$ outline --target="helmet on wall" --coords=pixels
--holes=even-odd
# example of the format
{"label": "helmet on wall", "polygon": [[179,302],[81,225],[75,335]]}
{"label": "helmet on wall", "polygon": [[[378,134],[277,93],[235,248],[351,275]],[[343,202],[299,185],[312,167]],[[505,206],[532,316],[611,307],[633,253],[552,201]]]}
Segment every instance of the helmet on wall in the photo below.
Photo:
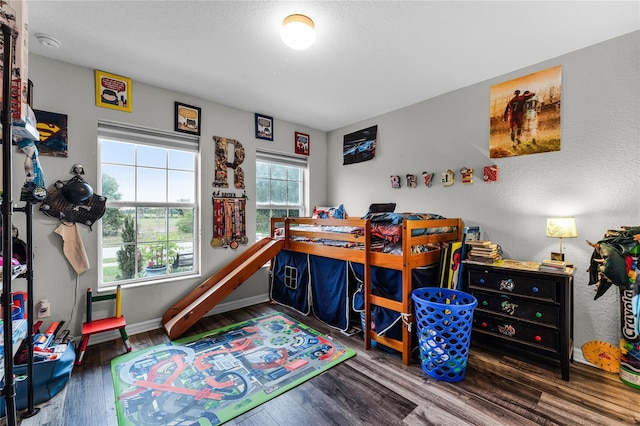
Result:
{"label": "helmet on wall", "polygon": [[90,200],[93,195],[93,190],[91,186],[85,181],[77,176],[73,178],[62,187],[62,192],[65,199],[69,202],[74,205],[84,205]]}
{"label": "helmet on wall", "polygon": [[81,223],[90,227],[105,214],[107,198],[94,193],[92,187],[84,180],[80,174],[76,174],[73,178],[67,181],[62,181],[58,180],[53,186],[40,206],[40,211],[48,216],[56,218],[63,222],[74,223]]}

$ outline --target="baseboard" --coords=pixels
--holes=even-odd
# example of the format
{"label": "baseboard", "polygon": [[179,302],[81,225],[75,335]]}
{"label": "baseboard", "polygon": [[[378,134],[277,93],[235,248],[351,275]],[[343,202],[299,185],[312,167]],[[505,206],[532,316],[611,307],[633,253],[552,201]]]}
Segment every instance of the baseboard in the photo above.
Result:
{"label": "baseboard", "polygon": [[575,348],[574,349],[573,358],[575,362],[579,362],[583,364],[592,365],[592,366],[594,365],[585,359],[581,349]]}
{"label": "baseboard", "polygon": [[[219,304],[215,308],[208,312],[205,316],[209,316],[247,307],[270,301],[268,294],[262,294],[242,299]],[[162,328],[162,319],[158,318],[141,322],[131,324],[127,324],[126,329],[129,336]],[[116,330],[95,335],[90,338],[89,346],[113,340],[120,340],[120,333]]]}

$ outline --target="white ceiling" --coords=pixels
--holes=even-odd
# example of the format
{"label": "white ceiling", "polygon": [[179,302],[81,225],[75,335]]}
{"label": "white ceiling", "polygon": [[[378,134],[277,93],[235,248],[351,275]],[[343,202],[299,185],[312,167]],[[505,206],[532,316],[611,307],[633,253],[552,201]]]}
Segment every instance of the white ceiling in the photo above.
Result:
{"label": "white ceiling", "polygon": [[[129,77],[136,81],[154,85],[251,112],[257,112],[320,130],[328,131],[409,105],[640,29],[640,1],[206,1],[96,1],[28,0],[30,51],[40,55]],[[279,38],[279,28],[283,18],[292,13],[305,13],[314,20],[317,32],[316,43],[306,51],[294,51],[284,45]],[[56,50],[39,45],[35,33],[44,33],[61,41],[61,47]]]}

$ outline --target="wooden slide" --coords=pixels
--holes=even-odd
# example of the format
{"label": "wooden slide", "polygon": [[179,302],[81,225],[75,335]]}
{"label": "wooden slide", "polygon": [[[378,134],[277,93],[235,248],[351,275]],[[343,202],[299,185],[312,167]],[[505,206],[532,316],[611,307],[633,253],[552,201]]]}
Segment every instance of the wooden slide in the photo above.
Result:
{"label": "wooden slide", "polygon": [[210,277],[167,311],[161,319],[166,332],[172,340],[178,338],[207,313],[228,296],[239,286],[256,272],[268,261],[277,255],[283,247],[285,241],[268,238],[262,238],[219,271]]}

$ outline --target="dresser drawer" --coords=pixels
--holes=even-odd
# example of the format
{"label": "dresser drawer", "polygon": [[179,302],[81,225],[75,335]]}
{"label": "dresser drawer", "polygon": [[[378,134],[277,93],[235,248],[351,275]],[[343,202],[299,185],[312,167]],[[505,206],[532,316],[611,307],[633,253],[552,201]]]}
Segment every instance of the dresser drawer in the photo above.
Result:
{"label": "dresser drawer", "polygon": [[505,294],[488,293],[474,290],[472,294],[476,297],[478,304],[477,309],[487,310],[516,318],[556,327],[560,317],[560,308],[556,305],[548,305],[533,301],[520,298]]}
{"label": "dresser drawer", "polygon": [[509,338],[521,342],[523,342],[553,350],[553,351],[558,352],[560,347],[559,340],[559,332],[553,329],[549,329],[542,326],[538,327],[520,322],[516,320],[510,320],[505,318],[488,315],[477,311],[474,315],[473,324],[474,330],[480,330],[487,333],[490,333],[503,338]]}
{"label": "dresser drawer", "polygon": [[477,270],[471,270],[469,273],[469,290],[480,289],[487,289],[516,295],[520,295],[553,301],[558,301],[558,294],[556,282],[551,280],[547,280],[530,275],[525,275],[511,274],[505,271],[499,273]]}

